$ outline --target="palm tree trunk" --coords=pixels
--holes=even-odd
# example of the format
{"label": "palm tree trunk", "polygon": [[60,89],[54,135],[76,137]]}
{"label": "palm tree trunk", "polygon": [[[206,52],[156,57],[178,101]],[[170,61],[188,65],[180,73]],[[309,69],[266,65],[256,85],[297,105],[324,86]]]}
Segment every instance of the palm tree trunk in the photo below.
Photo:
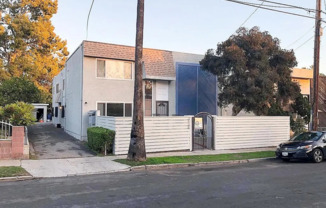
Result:
{"label": "palm tree trunk", "polygon": [[143,37],[144,15],[144,0],[138,0],[137,13],[136,43],[135,52],[135,73],[134,96],[134,104],[132,125],[130,142],[128,154],[128,159],[136,161],[145,161],[146,159],[145,141],[144,136],[143,99],[143,80],[142,75],[143,43]]}

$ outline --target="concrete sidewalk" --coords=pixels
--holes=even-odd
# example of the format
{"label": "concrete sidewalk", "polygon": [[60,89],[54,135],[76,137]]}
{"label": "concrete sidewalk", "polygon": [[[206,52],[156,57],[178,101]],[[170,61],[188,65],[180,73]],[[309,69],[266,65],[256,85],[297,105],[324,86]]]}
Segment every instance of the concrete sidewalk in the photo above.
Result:
{"label": "concrete sidewalk", "polygon": [[[93,157],[78,158],[56,159],[27,160],[0,160],[0,166],[21,166],[27,171],[34,177],[46,178],[53,177],[64,177],[78,175],[84,175],[99,174],[119,171],[130,170],[130,166],[129,166],[112,161],[119,158],[126,158],[126,155],[121,155],[119,156]],[[188,152],[177,152],[155,153],[147,154],[147,158],[154,157],[179,156],[204,155],[211,155],[233,153],[255,152],[262,151],[274,151],[276,148],[271,147],[269,148],[252,148],[248,149],[226,150],[208,150]]]}
{"label": "concrete sidewalk", "polygon": [[32,160],[22,160],[20,165],[34,177],[62,177],[78,175],[85,175],[98,174],[118,171],[127,170],[129,166],[112,161],[117,157],[89,157],[85,158],[81,158],[59,159],[54,159]]}

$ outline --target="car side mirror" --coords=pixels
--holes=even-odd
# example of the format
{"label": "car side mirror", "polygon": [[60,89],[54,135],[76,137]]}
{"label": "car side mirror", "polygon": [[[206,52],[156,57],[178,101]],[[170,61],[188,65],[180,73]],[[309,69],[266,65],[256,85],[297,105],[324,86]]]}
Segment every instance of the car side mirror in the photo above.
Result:
{"label": "car side mirror", "polygon": [[326,139],[321,140],[324,142],[322,143],[326,143]]}

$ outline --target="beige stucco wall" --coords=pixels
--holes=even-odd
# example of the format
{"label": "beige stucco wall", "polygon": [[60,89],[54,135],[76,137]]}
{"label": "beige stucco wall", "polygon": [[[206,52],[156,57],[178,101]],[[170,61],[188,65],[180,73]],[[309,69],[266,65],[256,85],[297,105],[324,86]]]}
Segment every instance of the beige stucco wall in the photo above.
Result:
{"label": "beige stucco wall", "polygon": [[84,57],[83,78],[83,100],[82,104],[83,108],[82,114],[83,120],[82,138],[86,139],[87,134],[88,120],[88,112],[97,109],[97,102],[127,103],[133,103],[134,75],[134,64],[132,64],[133,80],[120,80],[100,78],[96,78],[96,65],[97,59],[89,57]]}

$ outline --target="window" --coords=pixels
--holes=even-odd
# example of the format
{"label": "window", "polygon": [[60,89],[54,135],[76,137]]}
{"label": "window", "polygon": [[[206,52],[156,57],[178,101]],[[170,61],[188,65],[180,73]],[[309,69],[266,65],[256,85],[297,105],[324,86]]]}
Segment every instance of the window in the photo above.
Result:
{"label": "window", "polygon": [[61,118],[64,118],[65,116],[65,107],[63,105],[61,108]]}
{"label": "window", "polygon": [[55,107],[55,117],[58,117],[58,107]]}
{"label": "window", "polygon": [[123,104],[121,103],[108,103],[107,106],[107,116],[123,117]]}
{"label": "window", "polygon": [[105,61],[103,60],[97,60],[97,77],[100,77],[105,78]]}
{"label": "window", "polygon": [[131,117],[132,115],[132,104],[130,103],[108,103],[100,102],[102,103],[97,103],[97,110],[101,111],[100,112],[100,116],[106,116],[123,117]]}
{"label": "window", "polygon": [[124,62],[118,61],[107,61],[108,65],[108,78],[117,79],[124,79]]}
{"label": "window", "polygon": [[126,103],[125,106],[125,117],[131,117],[132,115],[132,104],[130,104]]}
{"label": "window", "polygon": [[66,80],[63,79],[62,91],[63,90],[64,90],[65,83],[63,82]]}
{"label": "window", "polygon": [[100,112],[100,116],[105,116],[105,105],[107,104],[103,103],[98,103],[97,106],[97,110],[101,111]]}
{"label": "window", "polygon": [[152,116],[152,81],[145,81],[145,116]]}
{"label": "window", "polygon": [[132,64],[130,63],[125,62],[124,65],[124,79],[132,79]]}
{"label": "window", "polygon": [[97,77],[112,79],[132,79],[132,64],[131,62],[127,62],[114,60],[97,60]]}
{"label": "window", "polygon": [[56,93],[59,93],[59,83],[57,83],[56,86]]}

